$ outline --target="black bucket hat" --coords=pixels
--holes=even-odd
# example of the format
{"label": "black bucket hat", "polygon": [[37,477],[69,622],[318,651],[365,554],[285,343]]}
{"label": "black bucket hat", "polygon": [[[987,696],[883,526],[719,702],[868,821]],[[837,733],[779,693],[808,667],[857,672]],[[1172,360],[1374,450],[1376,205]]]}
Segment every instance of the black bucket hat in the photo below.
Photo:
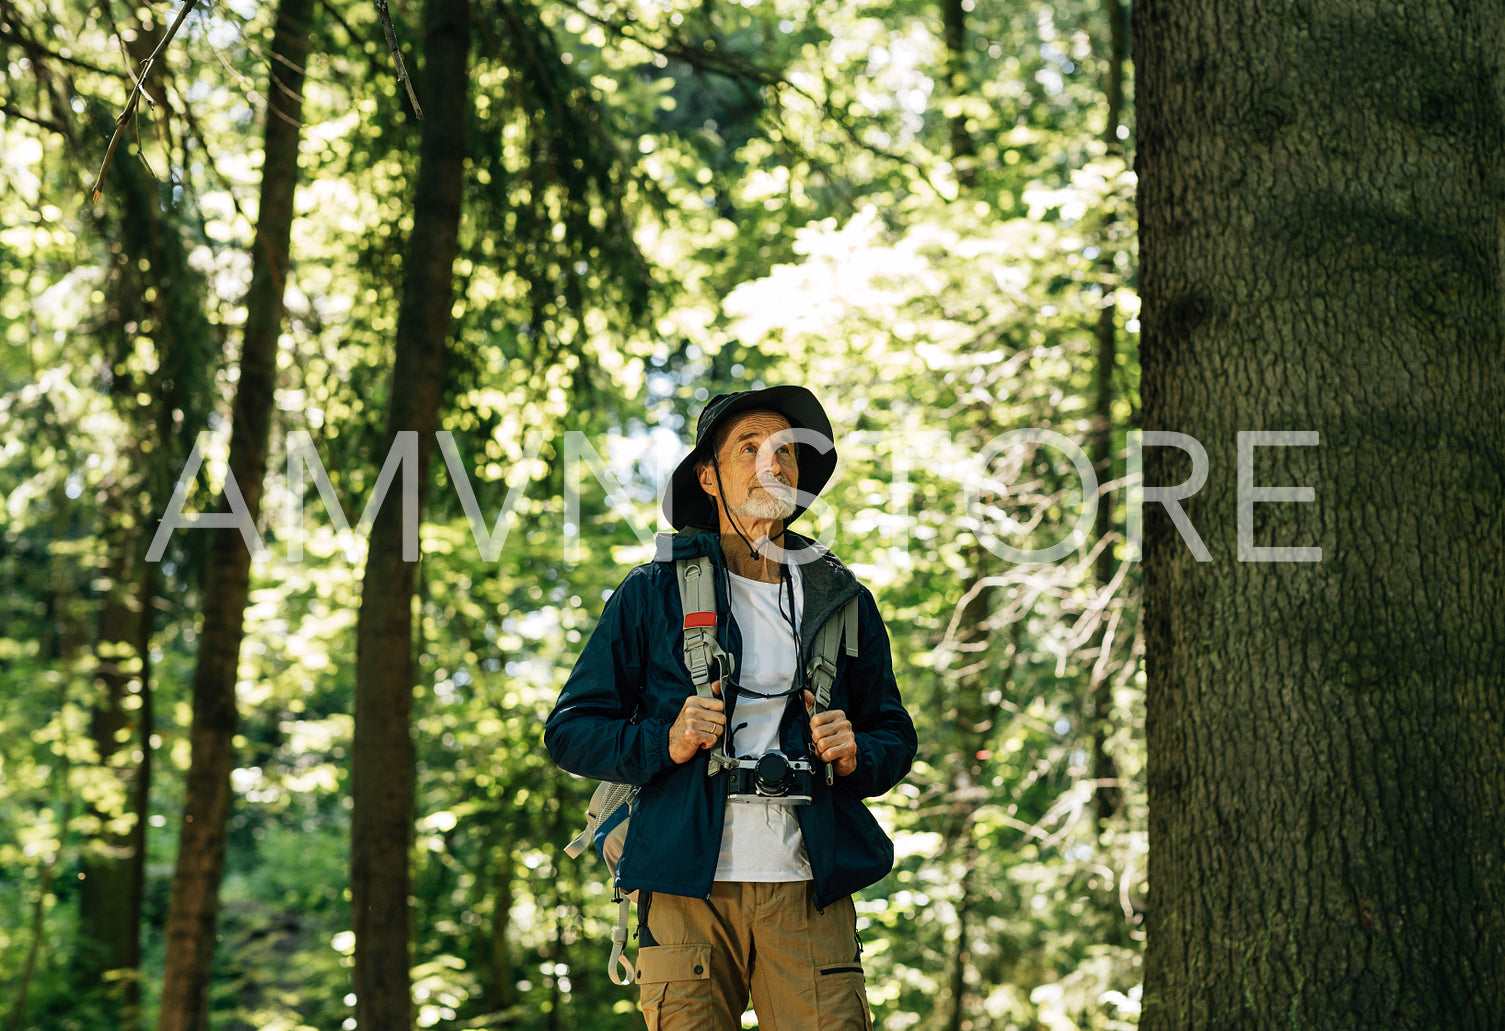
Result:
{"label": "black bucket hat", "polygon": [[[798,491],[808,496],[818,496],[833,474],[837,460],[831,424],[818,400],[808,389],[798,386],[777,386],[759,390],[717,395],[706,404],[698,419],[695,446],[674,471],[663,505],[665,515],[677,530],[688,526],[717,527],[718,521],[714,501],[700,486],[696,468],[702,459],[711,457],[712,441],[716,438],[717,430],[738,414],[751,411],[771,411],[783,416],[793,427],[814,432],[825,439],[814,442],[800,440]],[[786,525],[798,518],[808,506],[798,504]]]}

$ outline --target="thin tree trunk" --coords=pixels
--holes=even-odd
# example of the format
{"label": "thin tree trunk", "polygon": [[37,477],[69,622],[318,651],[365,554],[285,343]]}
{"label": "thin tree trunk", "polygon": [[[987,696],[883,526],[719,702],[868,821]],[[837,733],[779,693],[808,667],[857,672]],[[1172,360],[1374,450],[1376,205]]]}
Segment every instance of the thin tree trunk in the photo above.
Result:
{"label": "thin tree trunk", "polygon": [[496,847],[495,898],[490,929],[490,960],[487,979],[490,1008],[496,1011],[510,1010],[518,1001],[509,941],[514,894],[514,866],[511,840],[507,839]]}
{"label": "thin tree trunk", "polygon": [[[1279,5],[1143,0],[1135,4],[1144,428],[1189,434],[1207,449],[1209,480],[1184,507],[1211,554],[1200,564],[1158,505],[1145,514],[1146,638],[1151,885],[1142,1029],[1496,1029],[1505,1010],[1505,659],[1500,628],[1505,627],[1505,360],[1505,118],[1505,2],[1355,4],[1338,0]],[[1244,560],[1237,553],[1241,487],[1312,487],[1313,500],[1250,503]],[[1175,486],[1191,474],[1180,448],[1146,448],[1145,483]],[[1236,434],[1245,431],[1315,432],[1300,446],[1260,446],[1237,473]],[[1247,548],[1321,548],[1320,562],[1259,562]]]}
{"label": "thin tree trunk", "polygon": [[[403,505],[386,503],[372,526],[358,621],[355,717],[352,768],[353,798],[351,860],[355,954],[356,1019],[361,1031],[406,1031],[411,1025],[410,942],[410,854],[414,813],[413,748],[410,727],[414,680],[413,627],[415,564],[403,555]],[[412,234],[406,254],[386,436],[389,454],[400,433],[417,432],[417,511],[421,514],[427,490],[427,466],[439,420],[445,352],[450,323],[462,201],[468,93],[469,0],[427,0],[425,13],[423,122]]]}
{"label": "thin tree trunk", "polygon": [[139,947],[145,811],[142,794],[148,773],[150,693],[147,663],[150,641],[152,583],[141,557],[145,547],[142,513],[122,499],[140,494],[134,473],[119,488],[123,508],[112,520],[109,567],[103,572],[109,585],[100,613],[95,682],[98,693],[89,724],[99,769],[119,788],[109,798],[90,803],[87,809],[96,827],[82,848],[80,886],[80,933],[74,967],[83,984],[107,984],[106,973],[125,978],[112,993],[115,1018],[124,1031],[137,1027]]}
{"label": "thin tree trunk", "polygon": [[[101,613],[98,681],[102,696],[93,710],[90,730],[99,763],[120,785],[119,810],[90,807],[91,814],[102,827],[84,846],[80,888],[80,960],[76,970],[86,983],[102,983],[106,972],[120,977],[119,1020],[122,1031],[132,1031],[139,1026],[140,990],[140,925],[145,878],[146,824],[151,765],[152,706],[149,658],[156,576],[143,560],[146,540],[139,528],[122,532],[111,574],[112,585]],[[127,821],[125,829],[109,827],[112,821]],[[137,528],[145,524],[139,517],[133,520]]]}
{"label": "thin tree trunk", "polygon": [[[98,574],[105,586],[99,608],[90,731],[100,772],[115,782],[111,798],[84,801],[92,825],[82,849],[79,894],[80,932],[73,961],[75,977],[99,991],[112,1023],[128,1031],[139,1026],[140,976],[140,924],[144,883],[146,812],[150,784],[151,722],[149,657],[156,577],[145,561],[146,526],[157,509],[158,488],[171,455],[158,426],[180,392],[163,390],[164,370],[178,367],[198,327],[176,324],[168,315],[171,304],[186,295],[191,306],[200,303],[191,278],[173,276],[182,252],[178,226],[162,212],[151,179],[134,163],[120,169],[118,222],[100,218],[100,231],[116,236],[118,262],[110,278],[106,351],[110,365],[109,390],[112,403],[128,432],[109,482],[100,535],[106,557]],[[155,372],[142,372],[132,360],[136,326],[150,326],[157,360]],[[129,47],[151,49],[161,26],[137,34]],[[153,405],[143,409],[137,397],[152,396]],[[156,299],[147,301],[147,286],[156,288]],[[186,381],[177,388],[191,392]]]}
{"label": "thin tree trunk", "polygon": [[991,556],[981,544],[973,542],[968,559],[969,575],[964,596],[971,595],[963,609],[957,643],[962,652],[959,663],[970,668],[956,678],[956,703],[950,719],[950,806],[941,832],[943,841],[938,855],[960,858],[961,870],[958,882],[956,951],[950,958],[951,968],[945,1026],[950,1031],[962,1029],[968,1017],[967,970],[972,960],[970,914],[977,901],[974,878],[978,855],[974,837],[973,816],[986,797],[986,790],[977,784],[982,765],[981,753],[993,728],[992,713],[986,701],[986,688],[1000,672],[986,660],[990,632],[988,622],[993,602],[993,590],[978,586],[986,579]]}
{"label": "thin tree trunk", "polygon": [[[219,888],[223,872],[236,722],[235,688],[249,586],[251,558],[238,531],[216,530],[204,581],[204,611],[194,680],[190,767],[167,928],[167,950],[158,1031],[202,1031],[207,1027],[209,986],[216,936]],[[314,5],[312,0],[280,0],[272,49],[261,196],[237,392],[232,424],[229,469],[254,520],[259,515],[274,394],[277,345],[281,330],[301,126],[302,88]]]}
{"label": "thin tree trunk", "polygon": [[[60,721],[62,733],[60,759],[52,774],[52,783],[59,786],[51,799],[59,830],[58,847],[50,854],[39,857],[40,871],[38,893],[32,908],[30,923],[30,938],[20,973],[12,987],[12,1006],[6,1025],[9,1031],[22,1031],[29,1026],[26,1014],[30,992],[46,943],[46,913],[58,866],[66,849],[69,830],[74,821],[75,796],[71,784],[71,767],[66,715]],[[84,645],[82,629],[74,616],[75,608],[72,595],[75,588],[69,567],[60,550],[53,555],[51,585],[55,591],[52,609],[54,617],[51,627],[52,659],[62,669],[74,661]],[[54,540],[65,540],[68,536],[68,508],[59,492],[54,498]],[[69,682],[64,677],[57,699],[57,711],[64,714],[69,707]]]}
{"label": "thin tree trunk", "polygon": [[153,743],[155,710],[152,674],[151,650],[158,579],[155,567],[144,564],[137,588],[137,638],[140,661],[140,687],[135,715],[140,756],[136,761],[131,786],[131,808],[135,816],[126,844],[131,856],[130,875],[127,890],[132,901],[129,916],[133,949],[125,992],[125,1019],[122,1031],[136,1031],[142,1020],[142,972],[140,966],[140,928],[146,884],[146,862],[148,855],[148,819],[153,769]]}
{"label": "thin tree trunk", "polygon": [[[1114,374],[1117,353],[1116,308],[1112,293],[1120,277],[1114,263],[1114,250],[1104,243],[1101,265],[1103,295],[1096,328],[1096,366],[1092,458],[1100,485],[1112,480]],[[1090,689],[1094,780],[1098,783],[1094,793],[1094,813],[1100,829],[1118,809],[1122,794],[1116,783],[1119,769],[1106,744],[1112,732],[1112,666],[1101,659],[1094,664]],[[1118,133],[1122,120],[1124,66],[1128,56],[1128,28],[1121,0],[1104,0],[1104,15],[1108,31],[1108,65],[1105,86],[1106,115],[1103,139],[1109,153],[1122,154]],[[1105,590],[1113,580],[1116,562],[1111,548],[1102,548],[1094,564],[1098,590]],[[1095,519],[1095,537],[1101,543],[1112,533],[1113,504],[1106,498],[1100,498]],[[1089,650],[1101,653],[1107,644],[1107,614],[1093,635]],[[1111,217],[1104,226],[1104,237],[1113,229]]]}
{"label": "thin tree trunk", "polygon": [[[967,13],[969,7],[964,0],[941,0],[944,38],[947,47],[945,68],[948,98],[957,101],[969,94],[967,35]],[[963,187],[973,187],[977,181],[976,158],[976,146],[967,125],[968,119],[964,110],[957,110],[949,118],[951,157],[958,181]]]}

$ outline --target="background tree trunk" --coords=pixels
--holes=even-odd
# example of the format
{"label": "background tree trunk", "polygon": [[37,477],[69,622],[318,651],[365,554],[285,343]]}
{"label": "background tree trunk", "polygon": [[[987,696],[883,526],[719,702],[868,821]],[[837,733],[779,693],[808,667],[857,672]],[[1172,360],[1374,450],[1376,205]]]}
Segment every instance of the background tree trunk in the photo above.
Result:
{"label": "background tree trunk", "polygon": [[[357,674],[352,771],[353,812],[351,854],[357,1024],[362,1031],[406,1031],[410,1026],[410,851],[414,813],[413,748],[410,729],[414,676],[412,613],[416,564],[402,556],[403,504],[384,503],[372,526],[357,629]],[[406,251],[384,458],[401,432],[417,431],[418,512],[422,513],[427,490],[427,466],[439,420],[446,343],[449,334],[464,180],[465,132],[468,109],[469,0],[427,0],[425,11],[423,122],[412,235]]]}
{"label": "background tree trunk", "polygon": [[[1114,428],[1112,418],[1114,398],[1114,375],[1117,364],[1117,310],[1113,294],[1120,281],[1112,247],[1104,246],[1101,262],[1103,296],[1094,333],[1097,345],[1092,442],[1092,461],[1100,486],[1112,480]],[[1113,666],[1101,652],[1110,644],[1107,633],[1108,621],[1106,610],[1088,648],[1099,655],[1092,672],[1090,684],[1093,774],[1098,784],[1094,792],[1094,811],[1100,830],[1118,809],[1122,801],[1117,764],[1106,743],[1113,732]],[[1103,140],[1108,154],[1121,157],[1124,149],[1117,133],[1123,121],[1124,67],[1128,59],[1129,35],[1125,9],[1119,0],[1103,0],[1103,18],[1106,23],[1107,61],[1104,89],[1106,114]],[[1093,567],[1099,590],[1106,590],[1116,574],[1117,559],[1111,546],[1101,549]],[[1113,499],[1101,496],[1095,517],[1094,536],[1099,543],[1113,533]],[[1113,225],[1111,217],[1103,230],[1105,245]]]}
{"label": "background tree trunk", "polygon": [[[216,530],[203,587],[203,619],[194,678],[190,765],[167,930],[167,951],[158,1028],[162,1031],[201,1031],[208,1024],[208,1001],[230,801],[236,719],[236,683],[252,559],[238,530]],[[302,88],[311,27],[312,0],[280,0],[269,69],[263,176],[228,466],[254,519],[259,516],[275,387],[277,346],[283,320],[283,301],[298,172],[298,150],[302,124]]]}
{"label": "background tree trunk", "polygon": [[83,848],[80,894],[80,977],[101,984],[108,972],[126,979],[120,984],[119,1019],[122,1031],[131,1031],[139,1025],[140,926],[145,865],[147,795],[150,783],[151,721],[149,657],[156,578],[153,569],[142,561],[145,549],[142,513],[132,512],[116,535],[107,576],[110,586],[101,611],[96,681],[99,697],[91,715],[90,730],[99,764],[119,786],[119,795],[103,805],[91,805],[90,815],[100,826]]}
{"label": "background tree trunk", "polygon": [[[194,390],[191,382],[167,383],[204,327],[178,324],[170,313],[175,303],[196,309],[203,305],[203,280],[179,273],[183,229],[139,162],[120,168],[108,216],[102,207],[95,226],[118,247],[103,321],[111,403],[125,428],[121,457],[108,482],[102,514],[102,561],[95,577],[101,586],[89,734],[107,793],[85,792],[86,832],[80,860],[79,937],[72,964],[80,982],[103,990],[102,1004],[123,1031],[134,1031],[139,1021],[140,927],[146,851],[146,819],[151,769],[151,684],[149,668],[157,571],[145,562],[147,527],[161,501],[160,485],[175,451],[163,431],[176,398]],[[127,47],[134,57],[145,60],[166,28],[147,20]],[[163,89],[164,69],[159,66],[146,80],[152,91]],[[139,360],[138,348],[155,355],[154,369]]]}
{"label": "background tree trunk", "polygon": [[[1143,1028],[1491,1029],[1505,1012],[1505,856],[1499,834],[1505,823],[1505,523],[1505,364],[1502,360],[1502,198],[1505,5],[1497,1],[1369,5],[1323,0],[1277,5],[1208,5],[1195,0],[1140,0],[1134,7],[1138,92],[1144,428],[1188,433],[1206,446],[1211,477],[1186,508],[1213,556],[1200,565],[1159,509],[1148,514],[1145,550],[1151,885]],[[1320,563],[1276,564],[1238,561],[1235,434],[1263,430],[1318,431],[1320,445],[1258,450],[1252,484],[1315,487],[1315,502],[1253,505],[1254,545],[1323,548]],[[1177,448],[1147,448],[1145,483],[1172,486],[1189,475]]]}
{"label": "background tree trunk", "polygon": [[[954,105],[971,96],[968,70],[969,57],[968,50],[967,13],[971,8],[961,0],[941,0],[943,31],[946,46],[945,73],[947,87],[946,96]],[[976,145],[968,126],[968,117],[965,110],[958,108],[948,118],[951,158],[960,186],[970,189],[977,186]]]}

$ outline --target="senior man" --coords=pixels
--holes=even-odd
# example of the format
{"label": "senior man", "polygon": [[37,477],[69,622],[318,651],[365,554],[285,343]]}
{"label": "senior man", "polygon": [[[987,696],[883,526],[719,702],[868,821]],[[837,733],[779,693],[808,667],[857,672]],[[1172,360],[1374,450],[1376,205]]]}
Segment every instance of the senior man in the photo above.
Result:
{"label": "senior man", "polygon": [[[619,890],[638,893],[639,947],[636,966],[643,1012],[649,1031],[736,1031],[750,996],[762,1031],[840,1031],[871,1028],[852,893],[877,882],[892,868],[894,847],[863,801],[887,792],[907,774],[916,751],[916,735],[896,685],[886,630],[873,597],[832,553],[788,529],[825,487],[837,463],[830,422],[815,395],[801,386],[781,386],[713,397],[698,418],[695,446],[673,474],[664,509],[676,531],[656,561],[633,569],[609,599],[546,724],[545,741],[555,763],[574,774],[639,786],[615,878]],[[683,564],[707,557],[714,585],[714,613],[686,612]],[[698,691],[685,636],[710,625],[712,659]],[[845,644],[838,651],[820,643],[826,624]]]}

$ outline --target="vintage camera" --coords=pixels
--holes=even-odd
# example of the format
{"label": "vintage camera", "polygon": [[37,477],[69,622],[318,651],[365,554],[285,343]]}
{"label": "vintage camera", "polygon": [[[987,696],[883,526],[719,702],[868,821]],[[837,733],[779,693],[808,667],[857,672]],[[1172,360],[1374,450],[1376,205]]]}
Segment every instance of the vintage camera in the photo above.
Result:
{"label": "vintage camera", "polygon": [[737,803],[752,803],[798,805],[808,804],[811,800],[813,781],[813,765],[808,759],[801,757],[792,758],[775,749],[757,758],[747,756],[737,758],[735,766],[730,768],[729,801]]}

